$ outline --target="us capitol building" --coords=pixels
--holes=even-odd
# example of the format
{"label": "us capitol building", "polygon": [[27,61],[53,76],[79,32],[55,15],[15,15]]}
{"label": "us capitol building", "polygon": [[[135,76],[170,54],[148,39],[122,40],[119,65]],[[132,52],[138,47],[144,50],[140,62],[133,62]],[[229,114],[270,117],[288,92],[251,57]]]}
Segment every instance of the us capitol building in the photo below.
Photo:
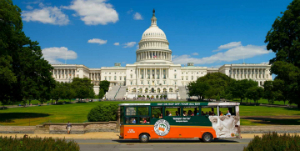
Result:
{"label": "us capitol building", "polygon": [[83,65],[69,64],[52,64],[54,70],[52,71],[54,79],[61,82],[71,82],[74,77],[85,78],[90,78],[94,86],[95,95],[99,93],[99,82],[102,80],[110,81],[111,84],[109,90],[105,95],[106,98],[111,99],[131,99],[140,96],[159,98],[162,96],[166,95],[168,99],[186,99],[188,96],[186,87],[190,82],[195,81],[200,77],[204,76],[209,73],[218,72],[224,73],[228,76],[237,80],[246,79],[251,79],[257,81],[259,86],[262,86],[265,81],[272,80],[270,73],[270,65],[262,64],[225,64],[219,68],[211,68],[195,66],[193,63],[188,63],[187,66],[182,67],[181,64],[174,64],[172,61],[172,52],[169,48],[169,43],[164,32],[157,26],[157,19],[155,16],[155,12],[153,10],[153,16],[151,19],[151,26],[142,34],[142,38],[139,43],[139,49],[136,50],[136,62],[133,64],[127,64],[124,68],[118,62],[112,67],[90,68]]}

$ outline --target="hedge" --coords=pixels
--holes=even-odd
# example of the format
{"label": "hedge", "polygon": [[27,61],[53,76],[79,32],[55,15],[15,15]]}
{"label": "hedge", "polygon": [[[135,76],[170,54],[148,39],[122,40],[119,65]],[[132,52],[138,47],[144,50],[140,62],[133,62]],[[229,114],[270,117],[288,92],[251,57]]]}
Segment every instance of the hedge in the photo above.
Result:
{"label": "hedge", "polygon": [[262,137],[255,136],[253,140],[251,140],[247,147],[244,147],[244,151],[293,151],[300,150],[300,139],[299,135],[296,135],[292,136],[289,134],[278,135],[276,132],[271,133],[263,134]]}
{"label": "hedge", "polygon": [[115,121],[117,120],[117,116],[118,104],[116,103],[103,103],[91,109],[91,111],[89,112],[87,117],[89,122],[102,122]]}
{"label": "hedge", "polygon": [[64,139],[42,138],[44,139],[40,138],[36,137],[37,138],[20,138],[6,137],[2,137],[1,135],[0,140],[0,151],[79,151],[80,149],[79,145],[76,142],[72,141],[67,141]]}

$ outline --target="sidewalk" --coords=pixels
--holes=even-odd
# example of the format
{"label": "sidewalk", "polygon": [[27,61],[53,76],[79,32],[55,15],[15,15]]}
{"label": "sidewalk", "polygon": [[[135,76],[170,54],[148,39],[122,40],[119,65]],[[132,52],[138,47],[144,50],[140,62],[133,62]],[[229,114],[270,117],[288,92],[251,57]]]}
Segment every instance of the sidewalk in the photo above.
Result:
{"label": "sidewalk", "polygon": [[[29,138],[30,137],[42,137],[40,138],[48,137],[57,138],[74,139],[115,139],[119,139],[119,133],[109,132],[92,132],[94,133],[78,134],[27,134]],[[253,136],[262,136],[262,133],[256,133],[254,134],[241,134],[242,138],[245,139],[251,139],[255,137]],[[5,137],[16,137],[21,138],[25,135],[23,134],[0,134],[0,136]],[[291,133],[289,134],[294,135],[295,133]],[[298,135],[300,135],[300,133],[296,133]]]}

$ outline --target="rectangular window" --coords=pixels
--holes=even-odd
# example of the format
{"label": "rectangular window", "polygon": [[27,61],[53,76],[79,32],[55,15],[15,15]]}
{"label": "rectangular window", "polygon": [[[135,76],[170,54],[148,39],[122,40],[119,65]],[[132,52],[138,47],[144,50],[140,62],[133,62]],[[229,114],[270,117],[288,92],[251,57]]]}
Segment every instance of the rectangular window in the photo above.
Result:
{"label": "rectangular window", "polygon": [[111,80],[111,77],[109,77],[109,80]]}
{"label": "rectangular window", "polygon": [[136,107],[126,107],[126,116],[131,116],[136,115]]}
{"label": "rectangular window", "polygon": [[126,76],[124,76],[124,81],[126,81]]}
{"label": "rectangular window", "polygon": [[138,115],[148,116],[149,114],[149,108],[147,107],[138,107]]}
{"label": "rectangular window", "polygon": [[188,76],[186,76],[186,80],[188,80]]}
{"label": "rectangular window", "polygon": [[174,78],[175,80],[177,78],[175,73]]}
{"label": "rectangular window", "polygon": [[152,107],[151,112],[151,118],[163,118],[162,112],[163,114],[163,108],[161,107]]}
{"label": "rectangular window", "polygon": [[200,112],[199,107],[195,106],[190,106],[192,107],[186,106],[188,107],[184,107],[183,110],[183,116],[200,116]]}
{"label": "rectangular window", "polygon": [[137,117],[126,117],[126,124],[136,124],[137,123],[136,120],[137,122]]}
{"label": "rectangular window", "polygon": [[166,84],[166,81],[164,81],[164,84]]}
{"label": "rectangular window", "polygon": [[141,84],[143,84],[143,81],[141,81]]}
{"label": "rectangular window", "polygon": [[116,80],[116,76],[114,76],[114,80]]}
{"label": "rectangular window", "polygon": [[209,106],[211,107],[205,106],[204,105],[201,109],[202,113],[201,111],[201,115],[215,116],[219,115],[217,113],[217,107],[215,106],[216,107]]}
{"label": "rectangular window", "polygon": [[105,75],[105,80],[107,80],[107,77]]}
{"label": "rectangular window", "polygon": [[120,80],[122,80],[122,77],[120,75]]}
{"label": "rectangular window", "polygon": [[181,116],[181,107],[165,107],[165,116]]}

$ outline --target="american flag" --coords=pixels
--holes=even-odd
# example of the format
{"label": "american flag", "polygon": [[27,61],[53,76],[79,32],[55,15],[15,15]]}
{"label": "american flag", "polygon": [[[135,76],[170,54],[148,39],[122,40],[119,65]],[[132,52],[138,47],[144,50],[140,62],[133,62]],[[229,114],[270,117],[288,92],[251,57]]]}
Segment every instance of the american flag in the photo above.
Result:
{"label": "american flag", "polygon": [[154,55],[153,58],[156,58],[158,56]]}

